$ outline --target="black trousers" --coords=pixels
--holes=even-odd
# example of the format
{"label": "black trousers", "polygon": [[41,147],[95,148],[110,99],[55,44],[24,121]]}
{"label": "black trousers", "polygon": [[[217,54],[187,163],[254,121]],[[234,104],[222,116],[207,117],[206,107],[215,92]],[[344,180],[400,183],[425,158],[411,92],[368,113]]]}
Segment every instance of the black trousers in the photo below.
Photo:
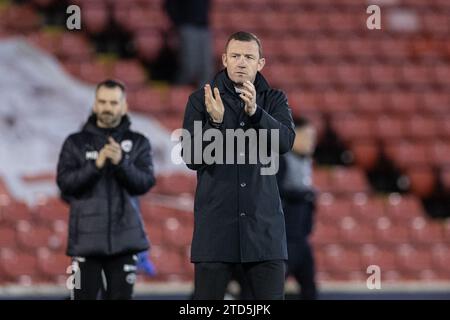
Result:
{"label": "black trousers", "polygon": [[136,279],[136,270],[137,256],[132,254],[107,257],[74,257],[72,263],[74,272],[80,272],[76,276],[79,280],[79,286],[74,288],[72,298],[75,300],[95,300],[99,297],[108,300],[128,300],[132,298],[134,284]]}
{"label": "black trousers", "polygon": [[287,243],[289,260],[288,261],[287,275],[293,275],[300,287],[300,298],[303,300],[313,300],[317,299],[317,291],[315,279],[315,268],[313,255],[311,247],[307,239],[306,238],[300,241],[290,242]]}
{"label": "black trousers", "polygon": [[256,300],[284,300],[285,260],[272,260],[267,261],[237,264],[233,263],[208,262],[195,263],[195,282],[194,299],[199,300],[223,300],[227,287],[236,268],[240,267],[243,275],[247,281],[252,297]]}

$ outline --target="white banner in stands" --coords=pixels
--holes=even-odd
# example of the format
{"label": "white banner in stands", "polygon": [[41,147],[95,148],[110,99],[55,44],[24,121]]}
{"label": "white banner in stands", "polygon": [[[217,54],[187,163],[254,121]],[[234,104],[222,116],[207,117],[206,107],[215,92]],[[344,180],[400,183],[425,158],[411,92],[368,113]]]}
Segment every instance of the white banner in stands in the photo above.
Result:
{"label": "white banner in stands", "polygon": [[[7,187],[15,198],[24,200],[31,204],[39,194],[54,196],[59,193],[52,177],[55,173],[59,152],[65,138],[70,134],[79,130],[89,116],[94,98],[94,87],[86,85],[66,74],[57,60],[21,39],[12,39],[0,42],[0,177],[6,182]],[[150,138],[153,148],[155,169],[157,173],[181,170],[188,171],[184,165],[174,165],[171,160],[171,150],[175,143],[170,141],[170,133],[152,119],[131,113],[132,128]],[[47,179],[22,179],[26,177],[51,177]]]}

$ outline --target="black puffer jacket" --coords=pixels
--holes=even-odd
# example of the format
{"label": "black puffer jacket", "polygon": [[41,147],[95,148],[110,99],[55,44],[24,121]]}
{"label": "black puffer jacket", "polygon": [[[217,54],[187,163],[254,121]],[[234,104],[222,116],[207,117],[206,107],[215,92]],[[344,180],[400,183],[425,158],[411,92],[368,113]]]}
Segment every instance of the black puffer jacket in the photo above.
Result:
{"label": "black puffer jacket", "polygon": [[[149,242],[143,227],[137,196],[146,193],[155,183],[151,153],[151,146],[147,138],[140,134],[130,130],[130,122],[127,116],[124,116],[119,126],[113,129],[104,129],[96,127],[96,116],[92,115],[81,131],[69,136],[64,143],[59,159],[57,171],[57,183],[62,193],[62,197],[70,203],[69,233],[67,255],[72,256],[102,256],[133,253],[143,251],[149,248]],[[108,161],[104,168],[100,170],[95,166],[95,160],[98,152],[108,141],[108,136],[112,136],[122,147],[122,160],[117,167]]]}

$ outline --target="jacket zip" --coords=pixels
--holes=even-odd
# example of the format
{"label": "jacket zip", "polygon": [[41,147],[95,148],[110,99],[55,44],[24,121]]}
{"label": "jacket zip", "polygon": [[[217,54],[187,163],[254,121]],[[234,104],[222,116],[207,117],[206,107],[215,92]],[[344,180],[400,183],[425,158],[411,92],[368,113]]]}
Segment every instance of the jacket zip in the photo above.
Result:
{"label": "jacket zip", "polygon": [[111,232],[112,234],[111,227],[112,223],[111,222],[111,187],[109,182],[108,174],[106,177],[107,185],[106,183],[107,195],[107,199],[108,205],[107,203],[108,211],[108,251],[111,255],[112,251],[112,245]]}

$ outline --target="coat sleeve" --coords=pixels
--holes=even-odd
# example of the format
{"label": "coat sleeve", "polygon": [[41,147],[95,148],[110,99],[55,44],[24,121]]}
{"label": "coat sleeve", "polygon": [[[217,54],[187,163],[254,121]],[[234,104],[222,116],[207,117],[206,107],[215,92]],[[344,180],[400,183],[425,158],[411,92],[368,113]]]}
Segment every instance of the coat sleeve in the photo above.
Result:
{"label": "coat sleeve", "polygon": [[71,137],[68,137],[64,143],[60,154],[57,169],[57,184],[63,195],[68,196],[73,196],[82,192],[89,186],[97,181],[101,175],[101,171],[97,169],[94,161],[80,161],[79,150],[74,143]]}
{"label": "coat sleeve", "polygon": [[[203,137],[206,130],[213,129],[224,132],[224,128],[216,129],[210,122],[202,102],[191,95],[188,101],[185,112],[183,124],[182,150],[181,152],[184,162],[186,163],[187,167],[193,170],[198,170],[209,165],[210,164],[205,163],[203,157],[203,150],[213,141],[203,141],[202,137]],[[201,148],[195,148],[194,144],[196,140],[201,141]],[[200,130],[195,130],[195,122],[197,124]]]}
{"label": "coat sleeve", "polygon": [[295,134],[294,125],[290,108],[285,94],[280,91],[276,91],[272,100],[273,105],[268,108],[269,112],[259,107],[254,115],[249,118],[255,129],[266,129],[268,130],[279,129],[279,153],[283,154],[291,150],[295,139]]}
{"label": "coat sleeve", "polygon": [[141,195],[149,191],[151,187],[155,185],[156,180],[154,174],[151,145],[148,139],[144,138],[142,144],[137,152],[138,152],[137,156],[133,162],[123,156],[122,160],[116,168],[115,175],[120,184],[132,195]]}

